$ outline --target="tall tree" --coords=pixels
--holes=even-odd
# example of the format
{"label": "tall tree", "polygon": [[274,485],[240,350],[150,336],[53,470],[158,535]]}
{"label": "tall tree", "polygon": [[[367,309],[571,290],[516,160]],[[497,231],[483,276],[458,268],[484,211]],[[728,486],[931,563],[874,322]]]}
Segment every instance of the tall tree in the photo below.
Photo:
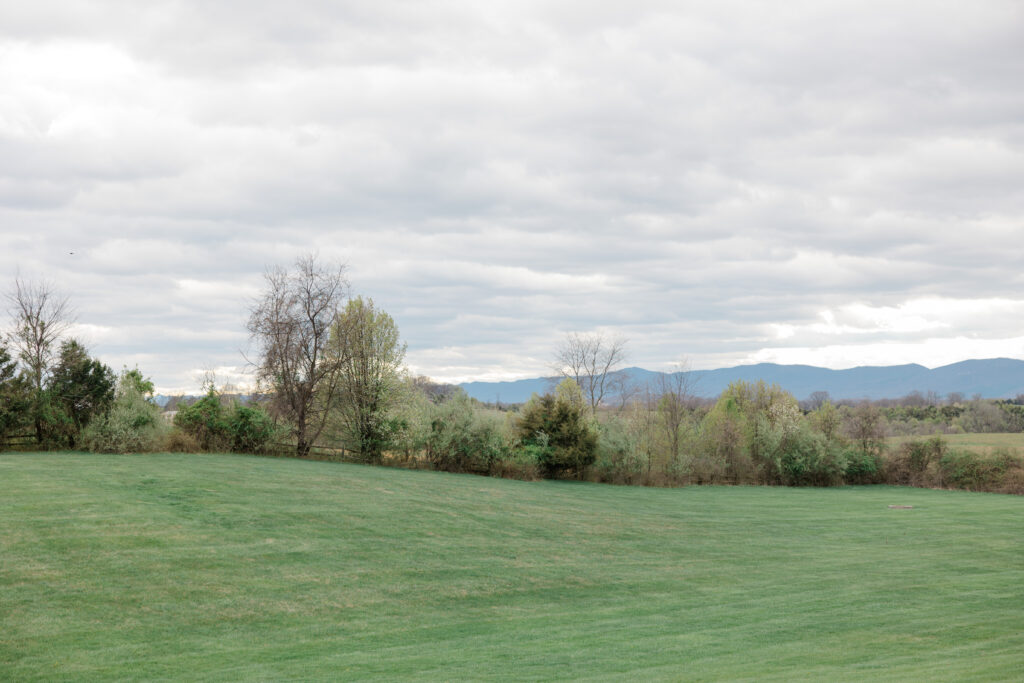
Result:
{"label": "tall tree", "polygon": [[154,384],[150,378],[146,378],[138,367],[129,370],[125,367],[122,373],[119,381],[119,385],[132,390],[145,399],[152,400],[153,395],[155,388]]}
{"label": "tall tree", "polygon": [[73,322],[73,313],[66,296],[60,294],[50,285],[44,282],[33,282],[17,277],[12,291],[8,292],[9,311],[13,321],[13,331],[10,336],[19,358],[24,365],[31,389],[32,410],[37,441],[41,443],[43,439],[43,391],[57,343]]}
{"label": "tall tree", "polygon": [[846,416],[845,428],[848,436],[864,455],[879,453],[884,446],[885,430],[885,419],[878,407],[869,401],[865,400],[857,404]]}
{"label": "tall tree", "polygon": [[90,357],[86,348],[75,339],[69,339],[61,343],[59,358],[49,378],[47,395],[50,407],[55,410],[50,415],[50,425],[56,438],[73,448],[82,430],[95,417],[108,409],[113,400],[117,378],[113,370],[98,360]]}
{"label": "tall tree", "polygon": [[601,333],[580,334],[575,332],[567,335],[564,341],[556,351],[553,368],[562,377],[573,379],[580,388],[590,408],[591,414],[596,414],[597,409],[612,389],[614,374],[625,360],[625,351],[626,339],[619,337],[610,337]]}
{"label": "tall tree", "polygon": [[656,389],[659,396],[657,410],[667,441],[669,452],[669,463],[678,459],[681,455],[684,424],[692,412],[693,394],[693,376],[687,363],[684,361],[676,364],[675,372],[658,374]]}
{"label": "tall tree", "polygon": [[8,383],[15,379],[17,371],[17,363],[12,357],[6,344],[2,338],[0,338],[0,387],[6,387]]}
{"label": "tall tree", "polygon": [[328,353],[331,331],[342,303],[347,297],[348,285],[342,265],[321,264],[314,254],[298,258],[292,270],[276,267],[265,272],[266,291],[251,309],[247,329],[258,348],[257,375],[260,381],[271,393],[271,408],[291,424],[296,441],[297,456],[306,457],[324,428],[330,407],[335,399],[343,357]]}
{"label": "tall tree", "polygon": [[372,299],[357,297],[350,300],[339,316],[332,335],[332,355],[338,359],[341,368],[338,401],[339,412],[348,444],[363,459],[371,462],[380,460],[387,442],[388,431],[386,421],[389,409],[399,392],[400,374],[406,346],[400,339],[398,328],[389,314],[376,308]]}
{"label": "tall tree", "polygon": [[24,427],[30,404],[30,399],[24,377],[17,374],[17,362],[11,355],[9,349],[2,338],[0,338],[0,449],[4,446],[5,440],[18,429]]}

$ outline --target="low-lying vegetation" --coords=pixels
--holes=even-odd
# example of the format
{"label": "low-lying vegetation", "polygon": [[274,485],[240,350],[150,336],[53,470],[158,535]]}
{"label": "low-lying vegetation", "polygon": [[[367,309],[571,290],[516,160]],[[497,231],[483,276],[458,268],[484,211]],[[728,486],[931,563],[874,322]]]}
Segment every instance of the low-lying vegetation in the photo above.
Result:
{"label": "low-lying vegetation", "polygon": [[884,460],[884,481],[894,484],[938,488],[956,488],[977,491],[993,491],[1019,494],[1024,493],[1024,458],[1016,452],[1003,448],[980,452],[950,447],[946,440],[938,436],[927,439],[903,440]]}

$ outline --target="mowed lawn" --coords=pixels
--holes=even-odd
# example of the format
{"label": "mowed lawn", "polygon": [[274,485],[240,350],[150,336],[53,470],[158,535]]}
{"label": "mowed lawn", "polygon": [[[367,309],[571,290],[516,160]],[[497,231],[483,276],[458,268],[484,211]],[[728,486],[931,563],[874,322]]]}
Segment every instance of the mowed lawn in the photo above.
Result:
{"label": "mowed lawn", "polygon": [[1024,497],[882,487],[811,489],[747,487],[633,488],[563,482],[526,482],[295,460],[223,455],[104,456],[76,454],[0,454],[0,680],[172,679],[209,680],[491,679],[1008,680],[1024,677]]}

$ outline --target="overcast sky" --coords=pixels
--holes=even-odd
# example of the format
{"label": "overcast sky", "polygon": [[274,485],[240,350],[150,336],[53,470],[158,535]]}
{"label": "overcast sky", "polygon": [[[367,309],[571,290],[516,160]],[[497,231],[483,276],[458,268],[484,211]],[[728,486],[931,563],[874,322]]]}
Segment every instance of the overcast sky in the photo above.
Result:
{"label": "overcast sky", "polygon": [[915,362],[932,367],[968,358],[1024,357],[1024,8],[1020,0],[793,2],[412,1],[407,2],[35,1],[0,3],[0,274],[8,291],[15,276],[47,280],[68,294],[77,311],[77,334],[110,366],[137,365],[165,391],[194,391],[204,370],[215,370],[220,381],[244,381],[247,308],[261,290],[264,268],[315,250],[323,260],[346,262],[353,292],[371,297],[394,317],[407,344],[410,369],[442,380],[505,379],[545,375],[555,346],[568,331],[600,331],[627,336],[631,364],[660,370],[685,357],[695,370],[764,361],[844,367]]}

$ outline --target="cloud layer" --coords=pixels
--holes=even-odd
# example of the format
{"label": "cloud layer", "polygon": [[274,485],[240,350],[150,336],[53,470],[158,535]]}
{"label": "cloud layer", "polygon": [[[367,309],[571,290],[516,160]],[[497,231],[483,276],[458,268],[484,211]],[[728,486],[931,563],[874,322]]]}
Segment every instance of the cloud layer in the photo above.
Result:
{"label": "cloud layer", "polygon": [[636,2],[608,8],[584,2],[451,2],[364,3],[38,2],[0,12],[0,273],[49,279],[73,296],[86,341],[110,364],[137,363],[165,389],[194,390],[201,371],[215,368],[228,381],[243,381],[246,309],[261,287],[263,269],[311,251],[348,264],[353,288],[391,311],[407,340],[412,369],[444,379],[496,379],[539,374],[560,338],[569,330],[603,330],[628,336],[634,363],[657,369],[686,356],[694,369],[767,360],[845,366],[913,361],[929,365],[994,354],[1023,357],[1024,279],[1024,11],[1018,2],[816,2],[776,4],[737,2]]}

